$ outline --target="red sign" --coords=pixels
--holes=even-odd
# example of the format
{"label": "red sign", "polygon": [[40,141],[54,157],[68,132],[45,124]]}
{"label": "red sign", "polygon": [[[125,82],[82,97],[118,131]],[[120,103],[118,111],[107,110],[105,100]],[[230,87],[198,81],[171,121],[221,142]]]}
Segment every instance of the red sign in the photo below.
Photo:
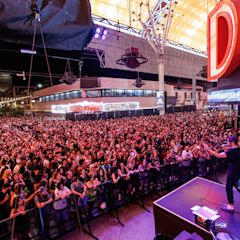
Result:
{"label": "red sign", "polygon": [[221,77],[225,77],[229,76],[232,72],[238,68],[240,64],[240,0],[221,0],[216,6],[213,11],[209,14],[208,19],[208,79],[213,80]]}

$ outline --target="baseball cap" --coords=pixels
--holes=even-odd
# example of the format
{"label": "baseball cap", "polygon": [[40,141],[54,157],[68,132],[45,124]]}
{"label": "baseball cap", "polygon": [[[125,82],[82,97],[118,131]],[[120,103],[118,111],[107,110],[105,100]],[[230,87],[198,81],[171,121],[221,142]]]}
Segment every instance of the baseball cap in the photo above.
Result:
{"label": "baseball cap", "polygon": [[40,186],[39,189],[41,192],[45,191],[47,189],[43,186]]}
{"label": "baseball cap", "polygon": [[238,138],[235,136],[229,136],[227,140],[230,142],[234,142],[236,145],[238,142]]}

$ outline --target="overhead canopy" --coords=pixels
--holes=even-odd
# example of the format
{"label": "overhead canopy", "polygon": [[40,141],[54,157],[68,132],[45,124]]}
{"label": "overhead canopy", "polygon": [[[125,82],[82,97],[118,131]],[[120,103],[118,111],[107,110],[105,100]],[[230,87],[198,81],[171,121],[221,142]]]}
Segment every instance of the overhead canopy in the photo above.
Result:
{"label": "overhead canopy", "polygon": [[[48,48],[66,50],[82,50],[91,40],[95,32],[95,28],[91,16],[91,10],[89,0],[53,0],[49,1],[41,0],[36,1],[26,0],[2,0],[0,3],[0,41],[16,44],[24,44],[32,46],[34,27],[34,17],[36,12],[40,12],[40,20],[47,49]],[[36,41],[36,47],[43,47],[43,43],[42,43],[39,24],[37,24]],[[31,4],[36,2],[36,8]]]}
{"label": "overhead canopy", "polygon": [[[216,0],[176,0],[177,4],[173,16],[173,18],[168,37],[168,40],[191,47],[198,50],[203,51],[207,51],[207,15],[213,8],[216,4]],[[143,0],[91,0],[92,10],[93,15],[105,18],[119,23],[125,25],[133,27],[135,29],[140,30],[142,29],[140,24],[138,21],[134,21],[134,16],[131,12],[139,13],[139,7],[142,2],[147,2]],[[143,6],[142,17],[143,20],[147,21],[148,17],[148,12],[145,6],[144,8]],[[156,4],[162,1],[160,0],[150,0],[149,3],[152,10]]]}

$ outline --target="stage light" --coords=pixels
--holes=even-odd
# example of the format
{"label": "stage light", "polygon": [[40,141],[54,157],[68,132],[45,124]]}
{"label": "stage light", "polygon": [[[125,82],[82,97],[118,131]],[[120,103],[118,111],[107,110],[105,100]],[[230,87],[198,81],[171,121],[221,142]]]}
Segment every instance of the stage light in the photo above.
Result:
{"label": "stage light", "polygon": [[103,32],[103,35],[107,35],[108,33],[109,32],[105,29]]}
{"label": "stage light", "polygon": [[10,74],[2,73],[0,75],[2,77],[10,77]]}
{"label": "stage light", "polygon": [[20,51],[21,53],[34,55],[37,54],[37,51],[33,50],[25,49],[21,49]]}
{"label": "stage light", "polygon": [[40,82],[37,86],[38,88],[42,88],[43,86]]}
{"label": "stage light", "polygon": [[94,38],[96,39],[105,40],[108,33],[108,30],[106,28],[102,27],[97,27],[95,33]]}

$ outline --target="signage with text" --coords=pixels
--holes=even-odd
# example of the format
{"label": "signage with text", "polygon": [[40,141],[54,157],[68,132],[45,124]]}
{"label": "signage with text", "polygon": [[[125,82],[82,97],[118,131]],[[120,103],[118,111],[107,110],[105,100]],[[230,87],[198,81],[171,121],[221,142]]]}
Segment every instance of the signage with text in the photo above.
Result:
{"label": "signage with text", "polygon": [[208,103],[229,103],[240,102],[240,88],[235,88],[237,89],[229,89],[225,90],[213,91],[208,93]]}
{"label": "signage with text", "polygon": [[164,110],[165,109],[164,102],[164,92],[162,92],[158,91],[157,94],[157,108],[160,110]]}
{"label": "signage with text", "polygon": [[57,105],[51,105],[52,113],[60,113],[62,114],[67,113],[71,113],[75,112],[80,113],[93,113],[107,111],[114,111],[133,110],[138,110],[139,108],[139,102],[126,102],[108,103],[98,102],[94,102],[82,101],[84,102],[73,103],[75,104]]}
{"label": "signage with text", "polygon": [[208,18],[208,79],[213,80],[221,77],[225,77],[229,76],[232,72],[238,68],[240,64],[240,0],[221,0],[209,15]]}

